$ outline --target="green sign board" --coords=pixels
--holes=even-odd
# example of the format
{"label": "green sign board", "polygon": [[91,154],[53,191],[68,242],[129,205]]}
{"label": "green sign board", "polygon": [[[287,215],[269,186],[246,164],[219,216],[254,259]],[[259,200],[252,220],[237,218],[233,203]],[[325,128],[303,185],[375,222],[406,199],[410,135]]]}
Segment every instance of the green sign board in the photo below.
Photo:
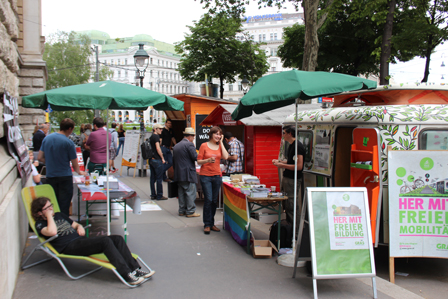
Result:
{"label": "green sign board", "polygon": [[372,277],[376,275],[374,260],[367,192],[366,188],[333,188],[307,188],[307,204],[309,208],[310,231],[313,269],[313,278],[318,279],[355,277]]}

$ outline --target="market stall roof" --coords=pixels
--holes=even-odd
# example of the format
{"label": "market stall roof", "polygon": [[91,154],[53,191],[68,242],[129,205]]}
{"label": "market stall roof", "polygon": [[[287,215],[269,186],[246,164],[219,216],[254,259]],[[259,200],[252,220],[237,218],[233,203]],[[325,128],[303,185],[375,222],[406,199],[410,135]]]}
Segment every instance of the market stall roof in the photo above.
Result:
{"label": "market stall roof", "polygon": [[[208,125],[235,125],[258,126],[281,126],[287,117],[295,112],[295,104],[293,104],[259,114],[253,114],[250,116],[237,121],[231,120],[231,115],[236,108],[236,105],[220,104],[199,124],[203,126]],[[297,106],[299,111],[304,110],[317,109],[321,108],[321,104],[302,104]]]}
{"label": "market stall roof", "polygon": [[186,107],[190,107],[190,102],[195,101],[201,101],[210,102],[214,105],[219,103],[224,104],[232,104],[236,106],[239,102],[236,100],[222,99],[221,98],[211,97],[203,95],[183,93],[184,94],[179,94],[171,95],[171,97],[175,98],[185,103],[185,109],[184,111],[164,111],[169,119],[174,120],[185,120],[186,118],[185,114],[189,114],[190,112],[187,113],[188,108]]}

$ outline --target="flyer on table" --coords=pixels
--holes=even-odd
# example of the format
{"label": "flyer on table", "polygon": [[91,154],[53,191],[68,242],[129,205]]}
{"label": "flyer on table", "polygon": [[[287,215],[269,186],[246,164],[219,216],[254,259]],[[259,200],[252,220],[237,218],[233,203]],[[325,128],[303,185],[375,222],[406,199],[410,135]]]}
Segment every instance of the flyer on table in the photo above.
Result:
{"label": "flyer on table", "polygon": [[331,250],[364,249],[368,249],[368,238],[365,209],[365,200],[362,192],[329,192],[327,195],[327,212],[329,225],[330,243]]}
{"label": "flyer on table", "polygon": [[389,151],[388,165],[389,173],[390,256],[397,257],[404,256],[437,257],[448,258],[448,155],[448,151],[429,151]]}

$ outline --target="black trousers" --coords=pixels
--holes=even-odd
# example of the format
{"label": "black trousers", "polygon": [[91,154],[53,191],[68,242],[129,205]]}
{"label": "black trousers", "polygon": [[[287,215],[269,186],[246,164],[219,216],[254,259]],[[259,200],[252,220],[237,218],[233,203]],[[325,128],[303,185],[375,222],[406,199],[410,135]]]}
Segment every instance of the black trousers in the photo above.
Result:
{"label": "black trousers", "polygon": [[69,211],[71,202],[73,195],[73,176],[66,176],[64,177],[50,177],[52,178],[47,177],[46,182],[52,186],[55,192],[59,207],[61,212],[68,216],[69,216]]}
{"label": "black trousers", "polygon": [[120,275],[125,278],[127,274],[140,267],[137,261],[133,257],[129,249],[122,236],[116,235],[112,235],[108,236],[104,236],[88,238],[86,237],[81,237],[69,243],[63,251],[64,254],[83,256],[88,256],[94,254],[104,253],[111,263],[111,264],[115,266]]}

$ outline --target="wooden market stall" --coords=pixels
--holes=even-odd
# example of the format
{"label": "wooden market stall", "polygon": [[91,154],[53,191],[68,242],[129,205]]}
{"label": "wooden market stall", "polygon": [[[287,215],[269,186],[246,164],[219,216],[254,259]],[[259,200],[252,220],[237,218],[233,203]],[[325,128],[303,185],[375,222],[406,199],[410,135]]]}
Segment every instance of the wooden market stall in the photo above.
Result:
{"label": "wooden market stall", "polygon": [[196,131],[196,141],[195,139],[196,148],[199,149],[199,146],[209,138],[205,138],[210,127],[211,126],[201,126],[199,125],[219,104],[225,104],[237,107],[236,106],[239,102],[235,101],[201,95],[183,94],[171,95],[173,97],[184,102],[184,111],[165,111],[168,118],[172,120],[176,140],[179,141],[184,137],[182,133],[186,127],[193,127]]}

